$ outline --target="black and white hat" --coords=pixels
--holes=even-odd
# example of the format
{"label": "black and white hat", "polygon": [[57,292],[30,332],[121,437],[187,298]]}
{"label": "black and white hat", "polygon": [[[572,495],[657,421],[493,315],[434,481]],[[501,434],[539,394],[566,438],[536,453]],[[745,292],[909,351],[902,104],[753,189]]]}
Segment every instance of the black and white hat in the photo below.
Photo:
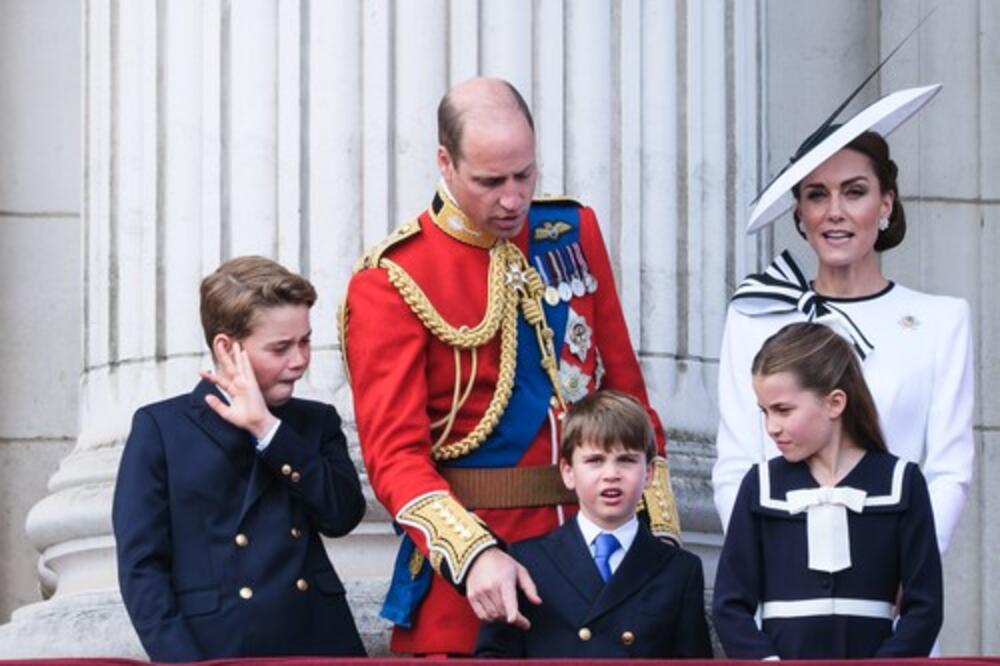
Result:
{"label": "black and white hat", "polygon": [[794,205],[791,189],[807,175],[857,137],[868,131],[874,131],[885,137],[902,124],[935,96],[942,86],[938,84],[901,90],[884,97],[872,104],[843,124],[836,124],[837,119],[844,110],[893,56],[933,14],[934,9],[920,20],[917,24],[812,134],[804,140],[786,166],[771,180],[751,203],[753,207],[746,233],[757,231],[776,219]]}
{"label": "black and white hat", "polygon": [[868,131],[873,131],[885,137],[918,111],[940,91],[941,83],[926,86],[904,89],[886,96],[869,106],[841,125],[827,124],[807,139],[792,158],[791,162],[762,192],[755,200],[746,233],[757,231],[776,219],[795,204],[791,192],[792,187],[837,152],[857,137]]}

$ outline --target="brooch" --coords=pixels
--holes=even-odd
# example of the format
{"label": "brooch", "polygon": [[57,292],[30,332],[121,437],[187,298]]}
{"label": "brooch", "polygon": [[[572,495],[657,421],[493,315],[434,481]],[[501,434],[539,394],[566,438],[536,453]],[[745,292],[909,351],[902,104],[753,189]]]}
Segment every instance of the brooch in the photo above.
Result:
{"label": "brooch", "polygon": [[546,221],[534,230],[534,240],[555,240],[565,233],[571,230],[572,226],[565,222],[561,221]]}
{"label": "brooch", "polygon": [[898,322],[899,326],[905,330],[916,330],[920,325],[920,321],[911,315],[906,315],[901,317]]}

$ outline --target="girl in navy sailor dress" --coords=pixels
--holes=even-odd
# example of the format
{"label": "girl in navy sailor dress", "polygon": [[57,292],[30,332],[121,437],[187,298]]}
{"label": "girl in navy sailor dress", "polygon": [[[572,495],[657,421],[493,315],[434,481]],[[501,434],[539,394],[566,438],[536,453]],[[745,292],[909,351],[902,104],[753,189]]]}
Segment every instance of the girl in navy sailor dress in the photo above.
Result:
{"label": "girl in navy sailor dress", "polygon": [[766,341],[752,363],[754,387],[769,433],[782,454],[749,470],[740,487],[718,565],[713,604],[713,621],[728,658],[826,659],[928,656],[940,628],[943,614],[942,571],[927,487],[919,468],[888,453],[878,423],[877,413],[853,349],[838,333],[820,324],[800,323],[788,325]]}

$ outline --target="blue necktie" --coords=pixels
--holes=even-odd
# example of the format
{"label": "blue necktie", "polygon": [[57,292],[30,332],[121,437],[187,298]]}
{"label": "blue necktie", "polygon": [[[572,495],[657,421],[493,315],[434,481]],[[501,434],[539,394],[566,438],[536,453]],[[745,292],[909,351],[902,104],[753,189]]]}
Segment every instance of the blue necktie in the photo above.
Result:
{"label": "blue necktie", "polygon": [[622,546],[614,535],[609,533],[600,533],[595,540],[595,552],[594,557],[595,563],[602,578],[606,582],[609,580],[612,574],[610,566],[610,557],[614,553]]}

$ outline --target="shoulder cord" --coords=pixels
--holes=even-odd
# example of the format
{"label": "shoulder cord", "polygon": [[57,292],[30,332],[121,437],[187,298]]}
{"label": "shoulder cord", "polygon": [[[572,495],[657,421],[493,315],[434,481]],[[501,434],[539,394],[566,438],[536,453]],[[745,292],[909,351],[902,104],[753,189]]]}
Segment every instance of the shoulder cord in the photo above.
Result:
{"label": "shoulder cord", "polygon": [[[436,309],[416,282],[396,263],[383,257],[380,263],[387,271],[389,281],[425,327],[443,343],[454,348],[456,381],[451,408],[446,416],[432,424],[432,428],[445,426],[432,447],[431,455],[437,460],[455,459],[476,450],[494,430],[507,406],[513,389],[517,351],[517,313],[519,304],[526,320],[535,330],[542,357],[542,365],[551,380],[560,407],[566,409],[559,384],[552,332],[545,320],[541,303],[544,287],[542,280],[514,244],[503,241],[491,250],[488,277],[487,309],[483,318],[475,327],[449,325]],[[461,440],[445,444],[458,412],[470,393],[476,370],[477,348],[492,340],[499,329],[500,337],[500,360],[496,389],[478,425]],[[460,395],[461,371],[460,350],[470,350],[472,357],[472,370],[466,390]]]}

